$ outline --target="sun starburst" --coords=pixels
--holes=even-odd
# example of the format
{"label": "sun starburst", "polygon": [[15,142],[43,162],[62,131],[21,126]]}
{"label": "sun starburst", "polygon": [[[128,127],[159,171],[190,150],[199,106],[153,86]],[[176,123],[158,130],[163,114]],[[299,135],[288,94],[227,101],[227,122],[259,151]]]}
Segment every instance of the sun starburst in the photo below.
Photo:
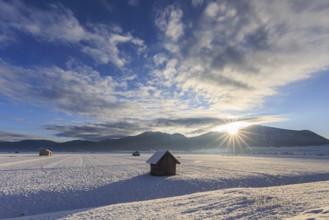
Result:
{"label": "sun starburst", "polygon": [[235,156],[239,150],[244,150],[240,148],[242,148],[249,147],[246,141],[244,140],[248,138],[247,132],[242,129],[252,125],[251,123],[244,121],[231,121],[217,127],[213,130],[215,131],[223,133],[219,138],[219,140],[221,143],[219,147],[223,147],[221,146],[226,145],[234,152]]}

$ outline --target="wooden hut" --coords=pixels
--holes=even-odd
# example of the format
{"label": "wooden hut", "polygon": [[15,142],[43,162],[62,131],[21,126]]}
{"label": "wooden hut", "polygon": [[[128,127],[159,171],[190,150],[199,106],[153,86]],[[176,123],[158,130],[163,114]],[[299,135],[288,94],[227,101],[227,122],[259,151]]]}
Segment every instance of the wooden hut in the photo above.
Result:
{"label": "wooden hut", "polygon": [[132,156],[140,156],[140,152],[138,151],[136,151],[132,153]]}
{"label": "wooden hut", "polygon": [[39,156],[52,156],[52,151],[51,151],[47,149],[43,149],[39,152]]}
{"label": "wooden hut", "polygon": [[180,164],[180,162],[168,151],[157,151],[145,162],[149,164],[150,164],[150,175],[161,176],[176,175],[176,164]]}

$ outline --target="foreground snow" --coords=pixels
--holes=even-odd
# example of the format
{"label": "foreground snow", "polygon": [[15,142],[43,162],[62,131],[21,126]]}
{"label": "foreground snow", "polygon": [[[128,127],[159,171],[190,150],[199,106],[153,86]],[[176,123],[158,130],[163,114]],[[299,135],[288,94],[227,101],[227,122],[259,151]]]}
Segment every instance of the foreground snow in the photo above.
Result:
{"label": "foreground snow", "polygon": [[207,192],[190,194],[184,196],[138,202],[118,204],[97,208],[81,210],[75,210],[27,217],[26,219],[88,219],[92,218],[97,219],[197,219],[281,219],[301,213],[306,209],[314,208],[293,218],[294,220],[301,219],[320,218],[329,219],[329,214],[328,210],[316,208],[328,205],[329,185],[329,180],[324,182],[310,183],[276,187],[260,188],[239,188],[219,190]]}
{"label": "foreground snow", "polygon": [[[178,155],[182,164],[176,168],[179,175],[168,177],[154,177],[149,175],[149,165],[145,163],[150,154],[134,157],[129,154],[59,154],[52,157],[40,157],[30,154],[0,154],[0,217],[5,218],[24,216],[29,219],[33,217],[41,219],[54,218],[71,218],[75,219],[88,218],[124,219],[131,218],[224,218],[228,219],[245,218],[249,219],[260,218],[278,219],[298,215],[306,215],[308,210],[325,210],[328,204],[329,188],[329,159],[324,157],[316,159],[294,158],[229,157],[225,156],[197,155]],[[326,215],[325,211],[312,214],[319,214]],[[48,213],[40,216],[35,214]]]}

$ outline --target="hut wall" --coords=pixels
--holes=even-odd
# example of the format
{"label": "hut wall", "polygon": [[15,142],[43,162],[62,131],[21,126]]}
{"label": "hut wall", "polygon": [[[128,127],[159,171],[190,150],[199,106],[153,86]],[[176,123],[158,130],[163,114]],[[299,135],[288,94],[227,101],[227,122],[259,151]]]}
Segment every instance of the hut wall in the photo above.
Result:
{"label": "hut wall", "polygon": [[161,162],[160,160],[161,164],[162,162],[163,168],[165,175],[175,175],[176,173],[176,164],[174,160],[170,156],[166,156],[164,157],[163,158]]}
{"label": "hut wall", "polygon": [[152,175],[161,176],[172,175],[176,175],[176,162],[168,155],[164,155],[157,164],[151,164],[151,173]]}
{"label": "hut wall", "polygon": [[149,165],[151,166],[151,175],[159,176],[163,176],[164,175],[163,170],[161,170],[160,166],[159,166],[155,164],[154,164]]}

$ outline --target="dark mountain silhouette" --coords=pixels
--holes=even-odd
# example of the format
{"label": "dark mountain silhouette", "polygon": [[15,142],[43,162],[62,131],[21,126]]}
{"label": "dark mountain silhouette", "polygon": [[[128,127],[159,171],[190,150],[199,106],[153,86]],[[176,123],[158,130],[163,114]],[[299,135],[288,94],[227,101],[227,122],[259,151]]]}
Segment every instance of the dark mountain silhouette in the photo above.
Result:
{"label": "dark mountain silhouette", "polygon": [[80,140],[76,140],[62,143],[57,143],[52,141],[40,140],[28,140],[17,142],[0,142],[0,150],[4,151],[35,151],[41,148],[50,148],[55,151],[98,151],[121,150],[157,150],[161,149],[182,150],[188,151],[191,150],[204,149],[223,148],[232,147],[234,138],[234,145],[237,147],[254,146],[265,147],[271,146],[275,147],[290,146],[301,146],[324,145],[329,144],[329,140],[320,136],[313,132],[306,130],[297,131],[256,125],[239,130],[239,136],[231,137],[227,133],[212,132],[206,133],[199,136],[191,137],[187,137],[181,134],[170,134],[159,132],[147,132],[134,136],[129,136],[117,139],[108,139],[97,142]]}
{"label": "dark mountain silhouette", "polygon": [[33,151],[47,147],[51,148],[58,144],[57,142],[46,140],[21,140],[23,141],[13,142],[0,142],[0,150],[3,149],[13,150],[18,151]]}
{"label": "dark mountain silhouette", "polygon": [[189,146],[189,139],[183,135],[179,134],[170,134],[158,132],[145,132],[136,136],[130,136],[119,139],[110,139],[98,142],[96,145],[99,148],[103,148],[103,150],[107,146],[115,150],[128,150],[132,149],[141,150],[147,150],[154,149],[154,150],[167,148],[170,149],[184,149],[188,150]]}
{"label": "dark mountain silhouette", "polygon": [[276,147],[285,146],[298,146],[319,145],[328,144],[329,140],[311,131],[307,130],[299,130],[301,131],[282,129],[264,126],[251,126],[241,130],[244,135],[245,133],[247,143],[251,146],[272,146]]}

